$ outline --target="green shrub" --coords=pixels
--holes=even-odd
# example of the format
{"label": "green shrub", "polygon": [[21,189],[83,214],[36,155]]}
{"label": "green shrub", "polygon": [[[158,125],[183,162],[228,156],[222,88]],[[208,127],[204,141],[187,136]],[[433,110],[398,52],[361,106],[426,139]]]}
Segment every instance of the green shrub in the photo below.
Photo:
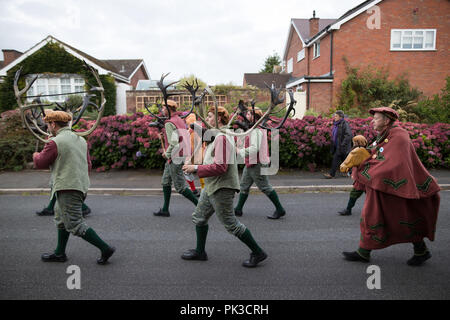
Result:
{"label": "green shrub", "polygon": [[397,102],[397,108],[402,108],[412,101],[417,100],[422,93],[416,89],[411,87],[405,75],[400,76],[393,80],[389,80],[389,71],[383,68],[379,69],[370,66],[365,69],[361,70],[359,68],[351,67],[345,57],[344,59],[347,76],[342,83],[338,93],[338,108],[344,111],[345,113],[353,116],[362,117],[368,116],[368,110],[381,105],[385,106],[390,105],[395,99]]}
{"label": "green shrub", "polygon": [[417,118],[426,123],[436,123],[440,122],[445,123],[450,123],[450,76],[446,78],[446,86],[442,89],[441,94],[437,94],[432,97],[423,100],[413,105],[409,108],[405,110],[418,116]]}
{"label": "green shrub", "polygon": [[36,144],[36,140],[28,130],[23,127],[19,111],[17,110],[12,110],[2,113],[0,120],[0,170],[20,170],[26,167],[27,163],[32,161],[32,155],[35,150]]}

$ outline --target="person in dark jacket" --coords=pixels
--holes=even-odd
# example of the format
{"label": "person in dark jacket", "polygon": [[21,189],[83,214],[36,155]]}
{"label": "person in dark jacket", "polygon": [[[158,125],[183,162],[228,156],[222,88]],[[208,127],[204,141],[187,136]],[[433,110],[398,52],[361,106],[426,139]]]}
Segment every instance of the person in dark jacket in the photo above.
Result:
{"label": "person in dark jacket", "polygon": [[328,179],[334,178],[337,170],[342,162],[344,161],[348,154],[351,150],[351,144],[353,135],[348,122],[344,118],[344,111],[338,110],[334,115],[334,120],[332,130],[332,139],[331,152],[333,155],[332,165],[331,169],[329,173],[324,174],[324,177]]}

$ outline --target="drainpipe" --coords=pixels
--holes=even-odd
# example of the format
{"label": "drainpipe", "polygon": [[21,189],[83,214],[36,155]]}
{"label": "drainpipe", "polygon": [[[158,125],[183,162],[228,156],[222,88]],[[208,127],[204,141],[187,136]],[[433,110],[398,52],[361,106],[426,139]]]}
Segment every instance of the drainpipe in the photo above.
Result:
{"label": "drainpipe", "polygon": [[330,35],[330,76],[334,75],[333,74],[333,37],[334,33],[333,32],[327,31]]}
{"label": "drainpipe", "polygon": [[307,87],[307,104],[306,109],[309,110],[310,108],[310,81],[308,78]]}

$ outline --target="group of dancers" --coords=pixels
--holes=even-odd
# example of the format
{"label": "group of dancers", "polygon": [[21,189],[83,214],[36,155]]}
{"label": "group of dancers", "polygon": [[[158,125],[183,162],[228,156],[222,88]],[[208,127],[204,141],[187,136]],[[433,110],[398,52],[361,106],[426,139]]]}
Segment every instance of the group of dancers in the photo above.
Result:
{"label": "group of dancers", "polygon": [[[170,217],[169,209],[172,187],[195,206],[192,216],[196,234],[196,247],[185,251],[180,257],[185,260],[207,260],[206,245],[209,218],[215,213],[221,223],[228,232],[236,237],[250,249],[250,257],[242,262],[243,267],[254,268],[269,256],[258,243],[248,227],[237,219],[243,215],[243,209],[253,183],[268,197],[275,207],[275,212],[267,218],[279,219],[287,214],[266,175],[262,174],[262,169],[269,162],[267,134],[263,128],[256,128],[245,137],[243,143],[237,143],[233,136],[226,134],[231,116],[224,107],[209,107],[205,121],[211,126],[220,129],[207,140],[200,136],[200,148],[194,148],[196,132],[188,126],[195,120],[195,116],[184,120],[179,116],[178,103],[173,100],[167,100],[161,111],[166,118],[160,133],[162,144],[162,156],[166,159],[162,180],[164,205],[154,215],[160,217]],[[414,255],[408,261],[408,265],[421,265],[432,256],[424,241],[424,237],[434,240],[439,203],[439,186],[419,160],[407,132],[395,124],[398,119],[397,111],[384,107],[369,110],[373,116],[372,124],[378,135],[374,143],[365,145],[357,143],[340,168],[343,172],[352,168],[354,188],[350,196],[349,206],[354,204],[355,199],[365,192],[366,196],[360,225],[361,237],[357,250],[343,253],[345,259],[351,261],[369,262],[371,250],[384,248],[393,244],[408,242],[413,243]],[[51,195],[58,234],[57,248],[53,252],[41,255],[44,262],[63,262],[67,260],[65,249],[70,233],[80,237],[100,249],[101,257],[96,261],[100,264],[106,264],[116,249],[103,241],[86,223],[84,217],[91,210],[83,203],[89,187],[89,170],[91,163],[86,141],[73,133],[70,127],[71,115],[63,111],[48,112],[44,119],[53,136],[41,152],[33,154],[34,166],[39,169],[51,168]],[[261,109],[254,108],[246,113],[247,121],[254,123],[263,116]],[[244,158],[245,166],[239,180],[237,156]],[[201,192],[197,192],[192,174],[197,175],[201,183]],[[234,208],[235,193],[239,193],[239,200]],[[184,134],[188,128],[190,135]]]}

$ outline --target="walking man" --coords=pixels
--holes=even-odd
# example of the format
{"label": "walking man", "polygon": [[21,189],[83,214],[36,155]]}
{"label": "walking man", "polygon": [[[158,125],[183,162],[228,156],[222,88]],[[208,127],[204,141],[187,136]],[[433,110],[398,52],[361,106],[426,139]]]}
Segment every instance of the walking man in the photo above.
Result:
{"label": "walking man", "polygon": [[[193,221],[195,225],[197,238],[197,248],[186,251],[182,256],[182,259],[189,260],[201,260],[203,261],[208,259],[205,249],[206,241],[208,230],[208,221],[215,211],[218,218],[228,232],[234,235],[251,249],[250,259],[243,261],[243,266],[250,268],[255,267],[261,262],[267,258],[267,254],[261,249],[254,239],[249,229],[236,218],[233,208],[233,201],[235,193],[239,191],[239,179],[233,138],[222,133],[218,133],[215,137],[214,141],[209,143],[206,148],[202,165],[184,165],[183,170],[187,173],[192,173],[196,172],[200,178],[205,178],[205,187],[202,191],[200,197],[199,202],[193,214]],[[229,115],[226,109],[222,107],[218,107],[218,119],[219,127],[225,128],[229,120]],[[206,120],[211,126],[215,126],[216,121],[215,116],[215,107],[210,107]]]}
{"label": "walking man", "polygon": [[185,122],[178,116],[177,109],[178,105],[176,101],[172,100],[167,100],[167,106],[163,106],[163,113],[165,117],[171,117],[165,121],[165,126],[160,136],[164,143],[163,157],[166,159],[161,185],[162,184],[164,196],[164,205],[158,212],[154,212],[154,216],[170,217],[169,207],[173,181],[176,191],[192,202],[195,206],[199,201],[187,185],[182,169],[184,162],[184,157],[188,156],[190,150],[189,141],[190,139],[187,131]]}
{"label": "walking man", "polygon": [[57,247],[53,253],[44,253],[41,258],[44,262],[65,262],[67,258],[65,251],[70,233],[80,237],[101,250],[101,257],[97,260],[97,264],[105,264],[115,251],[115,248],[110,246],[101,239],[93,229],[87,226],[82,214],[82,205],[90,184],[88,172],[92,168],[86,141],[71,130],[69,123],[72,119],[71,115],[63,111],[53,111],[48,113],[44,119],[48,124],[49,129],[53,137],[40,153],[34,152],[33,157],[34,166],[38,169],[51,169],[52,193],[50,198],[56,197],[55,210],[55,215],[54,219],[58,230],[58,240]]}
{"label": "walking man", "polygon": [[331,169],[330,169],[329,173],[324,174],[325,179],[331,179],[335,177],[336,172],[343,161],[344,161],[351,149],[351,142],[353,136],[349,124],[345,119],[344,111],[338,110],[334,115],[334,120],[332,128],[331,152],[333,156]]}
{"label": "walking man", "polygon": [[420,266],[432,256],[424,241],[425,236],[432,241],[434,240],[440,200],[438,183],[424,167],[416,153],[407,131],[395,124],[399,114],[390,107],[382,107],[369,110],[373,117],[372,124],[378,135],[371,147],[371,155],[357,167],[357,171],[354,175],[355,181],[365,189],[366,197],[360,222],[361,236],[358,250],[351,252],[343,252],[344,258],[350,261],[356,261],[369,262],[372,250],[385,248],[391,245],[399,243],[413,243],[414,254],[406,263],[411,266]]}
{"label": "walking man", "polygon": [[[278,219],[286,214],[286,212],[279,200],[277,193],[270,184],[267,175],[261,175],[261,167],[270,163],[266,129],[255,128],[250,135],[244,137],[244,148],[237,151],[245,161],[245,165],[241,179],[239,199],[238,203],[234,210],[236,216],[242,216],[243,212],[242,209],[249,195],[250,188],[254,182],[259,189],[259,190],[265,194],[275,206],[275,212],[270,216],[266,216],[270,219]],[[250,123],[254,123],[262,117],[262,112],[259,108],[255,108],[255,120],[253,116],[253,112],[249,110],[246,116]]]}

